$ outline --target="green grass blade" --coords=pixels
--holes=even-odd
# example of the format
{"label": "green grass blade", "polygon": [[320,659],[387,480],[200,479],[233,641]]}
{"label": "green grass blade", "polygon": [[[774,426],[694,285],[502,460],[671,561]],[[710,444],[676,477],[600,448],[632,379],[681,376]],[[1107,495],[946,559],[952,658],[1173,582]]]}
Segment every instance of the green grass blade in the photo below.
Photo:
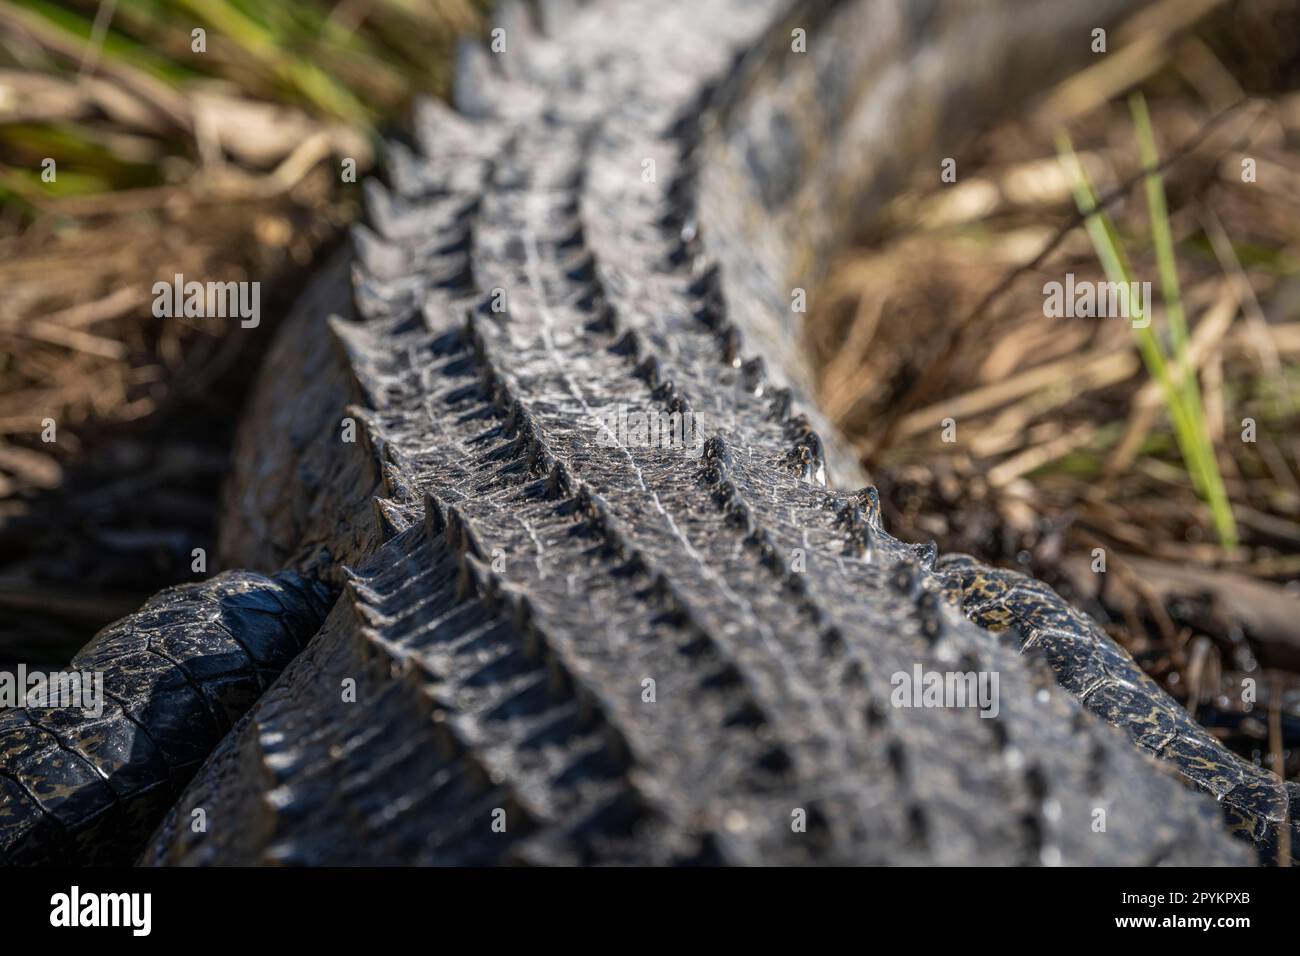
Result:
{"label": "green grass blade", "polygon": [[[1158,172],[1159,158],[1147,107],[1141,94],[1135,93],[1129,100],[1134,120],[1141,162],[1146,171],[1145,184],[1153,238],[1165,307],[1176,358],[1186,366],[1189,338],[1181,297],[1174,248],[1162,178]],[[1190,397],[1196,394],[1194,378],[1188,375],[1183,377],[1184,395]]]}
{"label": "green grass blade", "polygon": [[[1159,385],[1176,438],[1190,476],[1198,493],[1209,505],[1221,543],[1227,548],[1236,545],[1236,528],[1211,449],[1206,457],[1206,437],[1203,419],[1198,427],[1196,416],[1173,379],[1157,335],[1150,323],[1141,328],[1135,322],[1132,326],[1139,351],[1149,372]],[[1058,151],[1071,179],[1073,192],[1080,212],[1085,215],[1085,227],[1109,281],[1117,283],[1132,283],[1134,279],[1127,255],[1117,229],[1100,205],[1099,197],[1067,134],[1062,131],[1057,138]],[[1145,317],[1138,313],[1130,317],[1135,320]]]}
{"label": "green grass blade", "polygon": [[1188,360],[1189,336],[1182,302],[1172,233],[1154,133],[1145,101],[1140,93],[1134,93],[1130,100],[1141,162],[1147,173],[1145,178],[1147,202],[1163,296],[1178,368],[1183,370],[1178,386],[1191,418],[1196,438],[1196,452],[1200,460],[1198,489],[1210,506],[1220,541],[1228,548],[1236,543],[1236,527],[1206,421],[1197,377]]}

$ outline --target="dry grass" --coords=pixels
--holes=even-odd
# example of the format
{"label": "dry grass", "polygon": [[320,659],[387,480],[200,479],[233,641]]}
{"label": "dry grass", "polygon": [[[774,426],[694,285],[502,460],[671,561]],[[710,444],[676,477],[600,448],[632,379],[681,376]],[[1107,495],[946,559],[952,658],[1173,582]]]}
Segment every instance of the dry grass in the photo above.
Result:
{"label": "dry grass", "polygon": [[[0,1],[0,288],[0,499],[58,485],[60,468],[80,459],[84,444],[116,426],[148,420],[181,402],[200,400],[233,366],[252,361],[267,335],[228,335],[223,320],[160,320],[151,315],[151,284],[179,273],[203,281],[260,281],[263,304],[284,305],[319,252],[357,212],[356,189],[339,175],[343,158],[356,160],[358,179],[373,163],[376,128],[405,113],[412,95],[446,89],[453,36],[478,26],[479,6],[469,0],[417,4],[396,0],[362,4],[296,0],[267,5],[231,0],[82,0],[60,5],[34,0]],[[56,444],[37,439],[45,418],[59,424]],[[190,31],[206,29],[206,50],[194,51]],[[56,180],[41,180],[42,161],[55,160]]]}
{"label": "dry grass", "polygon": [[[453,38],[480,25],[480,0],[280,0],[274,3],[227,0],[0,0],[0,335],[0,660],[63,661],[96,630],[165,585],[192,578],[191,549],[213,549],[214,514],[230,438],[259,356],[311,267],[358,211],[358,187],[340,176],[343,159],[355,160],[358,180],[373,164],[378,131],[405,119],[412,96],[448,89]],[[153,283],[179,274],[196,281],[259,281],[262,320],[255,332],[233,327],[233,320],[153,317]],[[57,423],[57,442],[41,441],[46,418]],[[195,51],[191,31],[206,30],[206,50]],[[40,176],[46,158],[56,162],[53,182]]]}
{"label": "dry grass", "polygon": [[[1147,21],[1135,38],[1141,57],[1118,52],[1047,97],[1037,113],[985,134],[958,157],[959,182],[943,186],[933,174],[894,204],[881,224],[834,267],[809,325],[809,341],[820,366],[819,397],[830,416],[855,442],[904,534],[1044,576],[1102,618],[1153,673],[1246,751],[1297,772],[1300,754],[1269,738],[1267,723],[1235,710],[1224,685],[1262,663],[1279,669],[1281,688],[1270,699],[1287,714],[1277,732],[1300,741],[1300,617],[1300,362],[1300,94],[1290,92],[1295,49],[1277,50],[1273,74],[1259,60],[1258,30],[1275,42],[1297,18],[1296,4],[1282,2],[1222,10],[1191,34],[1185,30],[1188,5],[1163,5],[1167,20]],[[1168,343],[1169,330],[1134,129],[1124,97],[1134,82],[1146,91],[1159,144],[1182,298],[1190,333],[1184,360],[1170,367],[1193,373],[1241,541],[1225,549],[1179,451],[1160,386],[1145,371],[1127,321],[1044,317],[1044,283],[1106,279],[1074,207],[1070,177],[1056,155],[1052,136],[1066,125],[1132,257],[1137,279],[1152,281],[1156,331]],[[1216,583],[1229,573],[1258,585],[1248,602]],[[1106,549],[1107,575],[1090,573],[1094,548]],[[1244,157],[1256,160],[1257,181],[1242,182]],[[1242,626],[1247,603],[1270,611]],[[1246,418],[1255,421],[1255,442],[1241,440]],[[955,422],[955,442],[943,441],[945,419]],[[1271,12],[1267,29],[1251,18]]]}

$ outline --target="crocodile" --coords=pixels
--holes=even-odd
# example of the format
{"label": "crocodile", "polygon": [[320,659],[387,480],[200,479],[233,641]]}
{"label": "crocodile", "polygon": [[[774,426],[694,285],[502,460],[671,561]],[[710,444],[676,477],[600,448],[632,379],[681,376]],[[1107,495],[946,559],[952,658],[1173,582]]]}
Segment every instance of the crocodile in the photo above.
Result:
{"label": "crocodile", "polygon": [[[1296,787],[1226,751],[1092,622],[1039,582],[887,534],[878,496],[812,402],[793,300],[818,279],[830,254],[940,145],[1080,64],[1090,37],[1135,4],[948,0],[703,0],[672,4],[595,0],[501,5],[489,47],[467,40],[458,53],[455,104],[418,103],[411,138],[388,145],[384,180],[366,183],[367,220],[314,280],[276,337],[241,425],[219,533],[222,564],[308,581],[338,597],[301,653],[302,626],[284,629],[292,660],[212,749],[153,831],[134,831],[142,864],[1235,864],[1274,860],[1295,846]],[[67,790],[42,764],[0,746],[0,853],[14,862],[57,853],[85,828],[50,805]],[[900,706],[899,685],[914,673],[996,678],[996,706]],[[700,441],[658,441],[611,423],[611,409],[694,421]],[[69,717],[58,744],[78,757],[98,738]],[[151,627],[185,627],[184,612]]]}

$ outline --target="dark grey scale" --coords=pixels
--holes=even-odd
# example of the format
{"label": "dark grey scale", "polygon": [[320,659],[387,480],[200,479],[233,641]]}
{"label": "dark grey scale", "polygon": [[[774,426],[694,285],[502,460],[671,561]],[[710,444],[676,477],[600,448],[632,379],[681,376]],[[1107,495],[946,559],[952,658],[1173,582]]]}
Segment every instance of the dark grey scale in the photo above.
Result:
{"label": "dark grey scale", "polygon": [[761,357],[755,357],[743,361],[741,365],[741,378],[743,386],[749,391],[753,392],[762,387],[765,380],[765,363]]}
{"label": "dark grey scale", "polygon": [[579,286],[588,285],[596,279],[595,260],[589,251],[584,251],[563,265],[564,275],[569,282]]}
{"label": "dark grey scale", "polygon": [[634,331],[630,330],[619,337],[609,350],[615,354],[635,358],[641,354],[641,339]]}
{"label": "dark grey scale", "polygon": [[1088,751],[1086,777],[1086,785],[1088,793],[1095,796],[1103,795],[1104,790],[1106,754],[1104,748],[1094,742],[1090,742]]}
{"label": "dark grey scale", "polygon": [[[265,663],[260,669],[255,667],[247,652],[222,628],[191,629],[181,633],[163,633],[151,637],[149,649],[176,665],[199,693],[220,732],[224,734],[258,698],[268,682],[267,677],[273,679],[288,659],[288,654],[277,668]],[[300,647],[295,642],[286,645],[295,651]],[[281,644],[285,643],[282,631],[278,636]]]}
{"label": "dark grey scale", "polygon": [[684,414],[691,411],[691,405],[689,400],[678,388],[675,382],[670,379],[663,379],[651,391],[652,398],[661,403],[668,411]]}
{"label": "dark grey scale", "polygon": [[[888,723],[888,713],[885,708],[878,700],[872,699],[864,706],[862,711],[864,723],[869,731],[878,731],[886,727]],[[890,763],[895,764],[891,754]],[[898,772],[897,764],[894,771]]]}
{"label": "dark grey scale", "polygon": [[921,586],[921,579],[916,565],[906,561],[899,561],[890,573],[889,580],[891,585],[896,592],[910,598],[917,599],[921,596],[917,592]]}
{"label": "dark grey scale", "polygon": [[908,841],[915,847],[921,849],[928,848],[930,841],[930,825],[925,809],[921,804],[914,802],[907,808]]}
{"label": "dark grey scale", "polygon": [[663,256],[659,268],[666,273],[675,273],[694,261],[698,253],[698,246],[693,235],[679,233],[671,239],[668,250]]}
{"label": "dark grey scale", "polygon": [[[718,333],[723,340],[722,345],[724,355],[735,352],[738,348],[738,333],[733,326],[725,326],[726,314],[725,308],[720,302],[710,298],[704,298],[691,307],[692,318],[703,326]],[[724,360],[730,362],[730,357]]]}
{"label": "dark grey scale", "polygon": [[789,389],[776,389],[773,394],[772,412],[774,418],[787,421],[787,429],[797,433],[796,442],[808,450],[808,457],[817,464],[819,469],[824,469],[826,461],[824,444],[804,415],[788,417],[792,399]]}
{"label": "dark grey scale", "polygon": [[1118,684],[1109,684],[1096,689],[1089,696],[1087,703],[1088,709],[1108,720],[1125,720],[1130,733],[1139,745],[1152,752],[1159,752],[1173,740],[1179,728],[1173,716],[1161,709],[1145,706],[1145,694],[1141,688]]}
{"label": "dark grey scale", "polygon": [[411,517],[402,509],[386,498],[373,498],[374,506],[374,519],[381,541],[387,541],[406,530],[412,523]]}
{"label": "dark grey scale", "polygon": [[1263,789],[1253,791],[1242,768],[1215,760],[1215,747],[1212,738],[1203,738],[1182,733],[1178,733],[1163,746],[1161,752],[1193,769],[1187,772],[1195,775],[1198,783],[1217,794],[1226,794],[1238,789],[1244,806],[1256,813],[1279,816],[1286,802],[1283,796],[1275,791]]}
{"label": "dark grey scale", "polygon": [[906,779],[908,764],[906,749],[901,741],[896,738],[890,738],[886,748],[886,754],[888,763],[895,776],[901,779]]}
{"label": "dark grey scale", "polygon": [[446,393],[441,399],[449,406],[455,406],[467,402],[482,402],[486,397],[484,390],[479,382],[470,382]]}
{"label": "dark grey scale", "polygon": [[[790,408],[794,408],[794,393],[783,385],[771,390],[771,398],[767,412],[768,417],[777,421],[783,421],[789,418]],[[822,438],[814,432],[809,432],[802,444],[809,452],[806,457],[819,463],[824,463],[824,456],[822,448]]]}
{"label": "dark grey scale", "polygon": [[1010,734],[1006,720],[1000,714],[996,717],[983,720],[980,722],[988,725],[990,735],[993,740],[994,745],[1000,753],[1005,753],[1011,743]]}
{"label": "dark grey scale", "polygon": [[791,775],[794,769],[794,762],[788,750],[779,746],[773,746],[762,753],[757,762],[759,767],[764,771],[777,777],[787,777]]}
{"label": "dark grey scale", "polygon": [[[937,643],[944,632],[944,623],[942,613],[943,601],[935,591],[925,590],[916,599],[916,604],[920,619],[922,635],[931,646]],[[911,589],[909,585],[905,592],[910,593]]]}
{"label": "dark grey scale", "polygon": [[1060,630],[1068,632],[1078,632],[1080,622],[1075,611],[1062,606],[1054,594],[1037,592],[1019,586],[1007,596],[1008,604],[1015,609],[1017,614],[1036,628],[1046,630]]}
{"label": "dark grey scale", "polygon": [[634,369],[634,374],[652,388],[659,384],[661,377],[661,365],[658,357],[650,354],[640,361]]}
{"label": "dark grey scale", "polygon": [[813,482],[823,467],[823,463],[808,444],[798,444],[786,455],[785,463],[801,481]]}
{"label": "dark grey scale", "polygon": [[[735,493],[735,485],[723,481],[719,486],[731,489],[732,493],[727,498],[724,508],[728,521],[741,532],[748,535],[752,535],[757,527],[751,510],[748,504]],[[764,546],[762,542],[757,542],[758,547],[762,548]]]}
{"label": "dark grey scale", "polygon": [[46,728],[63,749],[81,754],[120,799],[157,786],[172,787],[172,770],[155,743],[143,728],[121,725],[127,719],[119,704],[108,700],[100,717],[89,717],[76,710],[54,709],[43,710],[28,716],[28,722]]}
{"label": "dark grey scale", "polygon": [[866,671],[862,663],[857,657],[846,660],[841,670],[840,679],[841,684],[844,688],[856,691],[864,690],[866,686]]}
{"label": "dark grey scale", "polygon": [[726,465],[718,456],[708,454],[707,443],[704,452],[701,456],[701,465],[697,473],[699,480],[706,484],[717,486],[714,490],[715,501],[724,508],[733,496],[733,490],[723,484],[729,472]]}
{"label": "dark grey scale", "polygon": [[57,736],[39,724],[39,709],[31,715],[24,709],[5,712],[0,734],[0,745],[8,763],[7,775],[40,810],[46,825],[73,832],[83,820],[92,821],[101,818],[110,811],[116,800],[115,794],[94,766],[79,754],[64,747]]}
{"label": "dark grey scale", "polygon": [[592,317],[586,322],[585,327],[590,332],[605,335],[612,335],[617,333],[619,329],[617,313],[609,303],[601,296],[596,300],[596,304],[589,310]]}
{"label": "dark grey scale", "polygon": [[681,231],[685,226],[688,220],[689,213],[687,209],[681,205],[670,200],[665,200],[661,204],[654,220],[654,225],[661,230],[675,233]]}
{"label": "dark grey scale", "polygon": [[574,482],[567,468],[561,462],[556,462],[551,467],[544,480],[542,493],[545,498],[553,500],[566,498],[573,493]]}
{"label": "dark grey scale", "polygon": [[933,572],[936,568],[936,563],[939,555],[937,544],[932,541],[927,543],[912,546],[917,562],[921,569]]}
{"label": "dark grey scale", "polygon": [[860,504],[869,524],[876,530],[883,530],[881,522],[881,509],[879,493],[875,486],[865,486],[854,494]]}
{"label": "dark grey scale", "polygon": [[699,303],[706,303],[721,308],[725,308],[725,302],[721,280],[720,268],[716,262],[710,262],[687,282],[686,290],[688,295]]}
{"label": "dark grey scale", "polygon": [[601,310],[603,306],[608,305],[608,300],[602,283],[598,279],[578,287],[567,301],[566,306],[581,313],[594,313]]}
{"label": "dark grey scale", "polygon": [[847,531],[844,549],[844,553],[866,562],[870,562],[874,556],[872,541],[872,532],[861,512],[854,504],[848,507],[848,516],[840,521]]}
{"label": "dark grey scale", "polygon": [[785,568],[784,557],[774,544],[769,532],[762,528],[758,528],[751,534],[750,539],[753,543],[762,563],[768,570],[778,574],[783,572]]}
{"label": "dark grey scale", "polygon": [[704,458],[725,471],[731,467],[733,463],[732,455],[725,439],[719,435],[714,435],[706,439],[702,452]]}
{"label": "dark grey scale", "polygon": [[689,170],[673,175],[665,191],[665,197],[669,205],[679,208],[693,208],[695,204],[697,181],[693,171]]}
{"label": "dark grey scale", "polygon": [[830,822],[833,812],[830,814],[822,809],[820,802],[811,800],[805,810],[805,831],[804,835],[811,846],[811,851],[814,855],[825,853],[832,849],[834,844],[834,836]]}
{"label": "dark grey scale", "polygon": [[740,359],[741,340],[739,331],[734,325],[726,324],[719,329],[721,360],[727,366],[734,366]]}
{"label": "dark grey scale", "polygon": [[1039,656],[1054,674],[1064,671],[1068,675],[1062,683],[1086,703],[1096,688],[1114,680],[1115,675],[1106,665],[1105,661],[1087,653],[1087,639],[1067,634],[1049,634],[1035,632],[1026,652]]}
{"label": "dark grey scale", "polygon": [[1048,795],[1048,784],[1040,767],[1033,763],[1025,769],[1023,776],[1027,797],[1030,805],[1022,816],[1026,838],[1027,864],[1041,862],[1044,849],[1048,842],[1048,823],[1044,818],[1042,807]]}
{"label": "dark grey scale", "polygon": [[833,660],[839,659],[846,651],[846,643],[843,634],[838,627],[831,626],[825,629],[821,634],[820,641],[823,655],[828,659]]}

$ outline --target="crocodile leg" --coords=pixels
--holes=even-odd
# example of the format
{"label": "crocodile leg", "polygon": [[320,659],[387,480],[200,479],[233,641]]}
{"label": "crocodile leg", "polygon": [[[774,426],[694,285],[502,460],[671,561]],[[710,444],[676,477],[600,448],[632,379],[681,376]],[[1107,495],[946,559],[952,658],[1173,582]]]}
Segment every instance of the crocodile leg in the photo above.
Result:
{"label": "crocodile leg", "polygon": [[212,749],[316,631],[329,606],[329,590],[290,571],[270,578],[251,572],[226,572],[204,582],[163,590],[135,613],[103,629],[72,661],[65,672],[99,676],[103,685],[75,708],[48,696],[28,700],[27,706],[0,711],[0,862],[15,864],[118,865],[132,862],[147,836]]}
{"label": "crocodile leg", "polygon": [[1300,784],[1282,781],[1275,774],[1229,753],[1092,621],[1060,598],[1050,587],[1016,572],[984,566],[965,555],[949,555],[938,563],[962,591],[962,606],[970,619],[990,630],[1010,634],[1022,654],[1041,655],[1063,685],[1092,712],[1125,731],[1143,750],[1174,765],[1187,780],[1218,799],[1231,825],[1257,846],[1265,860],[1274,863],[1285,842],[1293,856],[1300,851]]}

